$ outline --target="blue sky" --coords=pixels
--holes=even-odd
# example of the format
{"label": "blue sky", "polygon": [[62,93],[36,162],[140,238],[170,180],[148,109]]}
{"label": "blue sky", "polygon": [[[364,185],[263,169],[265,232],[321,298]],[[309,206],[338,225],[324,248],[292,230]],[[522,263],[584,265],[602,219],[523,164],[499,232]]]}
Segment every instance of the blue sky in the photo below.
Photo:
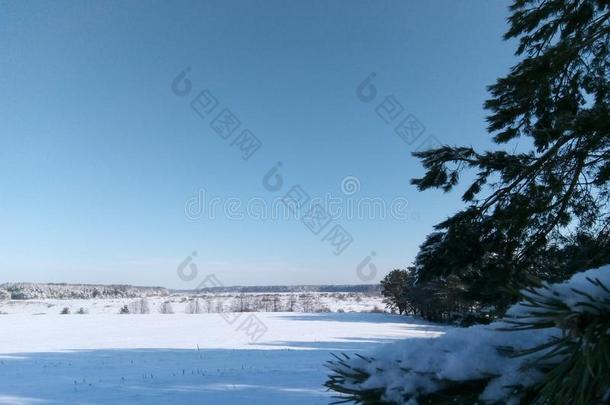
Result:
{"label": "blue sky", "polygon": [[[355,268],[375,250],[376,281],[393,268],[408,266],[431,227],[461,207],[459,193],[417,192],[408,179],[424,173],[418,161],[410,155],[429,135],[443,144],[489,147],[482,106],[487,88],[514,63],[513,44],[501,41],[508,13],[506,2],[272,1],[167,2],[1,2],[0,13],[0,281],[123,283],[188,288],[197,285],[198,278],[188,283],[177,277],[176,266],[194,250],[199,279],[212,272],[226,285],[361,283]],[[185,215],[185,203],[203,189],[207,198],[241,201],[243,207],[254,198],[269,204],[286,194],[293,185],[299,185],[312,196],[335,195],[345,203],[365,198],[409,201],[403,218],[336,218],[316,236],[298,219],[285,220],[247,216],[239,219],[219,213],[213,217],[190,218]],[[397,120],[411,113],[425,128],[424,135],[408,145],[393,130],[398,120],[387,125],[375,110],[390,95],[404,108]],[[223,108],[229,108],[242,124],[227,141],[214,132],[210,123]],[[218,107],[204,120],[194,112],[189,103],[205,88],[218,100]],[[233,142],[243,129],[249,129],[263,145],[246,161]],[[342,225],[354,241],[337,256],[324,236],[334,225]],[[373,71],[377,98],[367,103],[357,98],[356,87]],[[284,184],[280,191],[267,191],[261,179],[278,161]],[[187,67],[192,90],[186,97],[172,92],[172,81]],[[356,176],[360,189],[349,197],[341,190],[342,179]]]}

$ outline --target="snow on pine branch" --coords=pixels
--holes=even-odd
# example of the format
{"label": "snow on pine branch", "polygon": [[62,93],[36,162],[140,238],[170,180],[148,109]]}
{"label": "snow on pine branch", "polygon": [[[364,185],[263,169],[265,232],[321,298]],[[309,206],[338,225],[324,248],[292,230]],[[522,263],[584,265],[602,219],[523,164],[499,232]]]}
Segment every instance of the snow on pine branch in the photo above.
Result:
{"label": "snow on pine branch", "polygon": [[[455,398],[456,392],[474,391],[473,401],[516,403],[526,394],[535,396],[544,394],[555,403],[589,403],[576,400],[608,391],[608,379],[600,375],[590,375],[584,379],[582,373],[609,373],[608,352],[610,301],[610,265],[576,274],[568,281],[523,291],[523,300],[510,308],[505,318],[492,324],[452,329],[440,337],[427,339],[409,339],[386,346],[369,357],[340,358],[327,363],[332,372],[326,384],[329,388],[344,395],[340,397],[363,403],[377,403],[383,401],[402,404],[433,403],[445,394]],[[577,365],[591,358],[597,362],[592,368]],[[573,376],[576,387],[570,387],[569,382]],[[559,395],[564,395],[563,402],[556,402]]]}

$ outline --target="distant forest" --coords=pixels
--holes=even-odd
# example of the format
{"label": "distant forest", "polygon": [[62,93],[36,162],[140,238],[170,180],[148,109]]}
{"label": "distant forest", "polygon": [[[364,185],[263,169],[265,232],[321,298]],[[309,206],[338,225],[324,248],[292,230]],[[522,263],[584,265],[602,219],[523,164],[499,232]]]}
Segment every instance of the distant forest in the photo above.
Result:
{"label": "distant forest", "polygon": [[149,296],[165,296],[178,293],[190,294],[203,293],[269,293],[314,292],[334,293],[339,292],[380,294],[381,286],[377,284],[351,285],[304,285],[282,286],[226,286],[186,290],[173,290],[160,287],[146,287],[126,285],[102,285],[55,283],[5,283],[0,285],[0,300],[55,299],[84,299],[135,298]]}

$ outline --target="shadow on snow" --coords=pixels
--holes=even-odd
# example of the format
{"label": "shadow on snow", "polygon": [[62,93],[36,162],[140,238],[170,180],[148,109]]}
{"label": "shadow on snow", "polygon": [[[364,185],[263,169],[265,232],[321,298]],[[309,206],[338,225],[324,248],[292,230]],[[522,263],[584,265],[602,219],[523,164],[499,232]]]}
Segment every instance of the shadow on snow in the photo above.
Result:
{"label": "shadow on snow", "polygon": [[322,386],[328,370],[323,365],[330,357],[329,351],[365,352],[388,339],[360,339],[354,338],[333,342],[272,342],[261,347],[287,346],[306,350],[277,349],[259,350],[204,349],[200,350],[147,349],[84,350],[47,353],[23,353],[0,356],[0,404],[21,405],[50,404],[128,404],[135,403],[158,404],[329,404],[331,396]]}

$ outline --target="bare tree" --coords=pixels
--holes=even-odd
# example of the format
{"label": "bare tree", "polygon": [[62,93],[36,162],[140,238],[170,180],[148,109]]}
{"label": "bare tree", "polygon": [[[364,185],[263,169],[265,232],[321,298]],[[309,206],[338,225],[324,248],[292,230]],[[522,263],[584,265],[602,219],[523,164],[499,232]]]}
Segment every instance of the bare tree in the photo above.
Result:
{"label": "bare tree", "polygon": [[279,295],[278,294],[274,294],[273,299],[273,312],[278,312],[280,311],[281,299]]}
{"label": "bare tree", "polygon": [[140,299],[129,304],[129,313],[134,314],[149,314],[150,312],[150,306],[148,300],[144,297]]}
{"label": "bare tree", "polygon": [[203,309],[201,305],[200,300],[197,298],[193,298],[195,299],[190,300],[187,305],[185,311],[188,314],[198,314],[203,313]]}
{"label": "bare tree", "polygon": [[297,296],[294,294],[289,294],[288,298],[287,307],[289,312],[294,312],[297,301]]}
{"label": "bare tree", "polygon": [[174,313],[173,308],[170,301],[166,301],[161,304],[159,311],[162,314],[172,314]]}

